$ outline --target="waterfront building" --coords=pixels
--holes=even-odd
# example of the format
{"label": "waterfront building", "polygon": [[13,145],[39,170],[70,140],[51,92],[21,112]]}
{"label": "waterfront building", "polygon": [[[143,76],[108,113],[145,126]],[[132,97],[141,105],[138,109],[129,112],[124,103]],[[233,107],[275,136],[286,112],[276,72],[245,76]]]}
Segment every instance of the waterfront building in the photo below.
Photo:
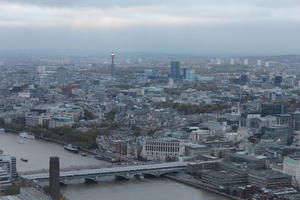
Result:
{"label": "waterfront building", "polygon": [[36,188],[31,187],[29,188],[20,188],[20,194],[16,195],[3,196],[1,198],[0,196],[0,200],[51,200],[51,198],[40,190]]}
{"label": "waterfront building", "polygon": [[74,120],[72,118],[68,117],[54,117],[50,120],[49,124],[49,128],[54,128],[66,126],[72,126],[74,124]]}
{"label": "waterfront building", "polygon": [[19,175],[17,175],[16,164],[16,158],[8,155],[0,155],[0,187],[3,186],[11,185],[12,181]]}
{"label": "waterfront building", "polygon": [[208,171],[203,173],[202,176],[201,180],[206,183],[207,183],[216,187],[227,187],[233,185],[243,185],[247,184],[247,174],[245,173],[238,173],[231,171],[222,170],[218,170],[216,171]]}
{"label": "waterfront building", "polygon": [[164,161],[168,158],[174,159],[175,160],[179,160],[180,157],[184,156],[184,145],[180,140],[167,138],[161,138],[159,139],[147,139],[144,145],[143,146],[141,154],[142,156],[143,157],[149,160],[157,160]]}
{"label": "waterfront building", "polygon": [[270,188],[287,187],[291,186],[292,182],[292,177],[288,175],[286,175],[280,172],[269,170],[248,170],[248,183],[252,185],[261,188]]}
{"label": "waterfront building", "polygon": [[206,145],[194,144],[190,143],[185,145],[185,156],[191,156],[206,155],[210,155],[211,151],[209,147]]}

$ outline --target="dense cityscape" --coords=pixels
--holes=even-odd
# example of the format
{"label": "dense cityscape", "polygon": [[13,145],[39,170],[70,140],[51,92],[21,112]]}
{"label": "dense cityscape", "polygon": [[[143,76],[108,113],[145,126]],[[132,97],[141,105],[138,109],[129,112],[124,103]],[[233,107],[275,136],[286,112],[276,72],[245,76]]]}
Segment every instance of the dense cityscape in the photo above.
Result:
{"label": "dense cityscape", "polygon": [[0,200],[212,200],[300,200],[300,45],[299,41],[300,25],[300,5],[298,0],[138,0],[0,0]]}
{"label": "dense cityscape", "polygon": [[[152,55],[120,56],[113,54],[101,57],[74,57],[70,56],[58,57],[53,56],[40,58],[28,55],[18,59],[14,57],[1,57],[1,97],[0,136],[14,134],[19,145],[27,145],[27,140],[42,140],[61,145],[67,150],[82,157],[89,157],[110,163],[107,167],[113,169],[140,166],[160,166],[162,162],[176,165],[176,172],[162,173],[158,175],[234,199],[298,199],[300,195],[298,191],[299,174],[300,130],[300,107],[299,100],[300,82],[298,69],[300,65],[300,56],[198,58],[183,56],[176,60],[171,56],[163,57]],[[43,171],[29,171],[18,174],[16,165],[32,161],[28,159],[7,155],[4,148],[1,157],[1,186],[4,194],[21,190],[21,194],[33,195],[38,191],[23,186],[38,184],[38,176],[33,176]],[[143,178],[152,173],[138,172],[133,177]],[[86,177],[85,180],[97,182],[99,177]],[[65,170],[79,172],[87,168],[65,169]],[[90,170],[100,168],[97,166],[89,166]],[[40,186],[43,190],[47,193],[47,186]]]}

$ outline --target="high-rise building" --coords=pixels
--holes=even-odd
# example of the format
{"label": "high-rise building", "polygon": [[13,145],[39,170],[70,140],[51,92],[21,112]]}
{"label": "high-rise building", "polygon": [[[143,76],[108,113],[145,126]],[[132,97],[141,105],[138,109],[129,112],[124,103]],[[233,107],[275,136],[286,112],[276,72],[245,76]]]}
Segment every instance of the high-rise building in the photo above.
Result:
{"label": "high-rise building", "polygon": [[57,200],[60,198],[59,185],[60,180],[59,169],[59,157],[50,157],[50,168],[49,187],[49,192],[52,199]]}
{"label": "high-rise building", "polygon": [[295,131],[300,131],[300,112],[299,111],[295,111],[297,112],[293,113],[293,127]]}
{"label": "high-rise building", "polygon": [[236,59],[232,58],[230,60],[230,65],[234,65],[235,64],[235,60]]}
{"label": "high-rise building", "polygon": [[274,81],[275,85],[281,85],[281,84],[283,80],[282,76],[275,76]]}
{"label": "high-rise building", "polygon": [[174,79],[180,79],[181,75],[180,64],[180,62],[176,61],[172,61],[170,67],[170,77]]}
{"label": "high-rise building", "polygon": [[257,61],[257,66],[261,66],[262,64],[262,62],[259,58]]}
{"label": "high-rise building", "polygon": [[244,65],[248,65],[249,64],[249,60],[248,59],[244,59]]}
{"label": "high-rise building", "polygon": [[63,67],[59,67],[56,71],[56,80],[58,85],[60,86],[64,86],[68,85],[68,79],[69,73],[67,69]]}
{"label": "high-rise building", "polygon": [[246,74],[242,74],[240,77],[240,81],[243,85],[244,84],[248,82],[248,76]]}
{"label": "high-rise building", "polygon": [[269,67],[270,66],[270,62],[268,61],[266,62],[265,63],[265,67]]}
{"label": "high-rise building", "polygon": [[196,77],[195,79],[195,71],[192,69],[187,69],[185,75],[185,79],[188,81],[195,81]]}
{"label": "high-rise building", "polygon": [[16,158],[8,155],[1,155],[2,153],[0,152],[0,187],[1,189],[1,186],[6,186],[11,185],[13,179],[17,177],[16,162]]}
{"label": "high-rise building", "polygon": [[113,51],[111,54],[111,65],[110,70],[112,77],[114,75],[115,71],[115,67],[114,60],[115,54]]}

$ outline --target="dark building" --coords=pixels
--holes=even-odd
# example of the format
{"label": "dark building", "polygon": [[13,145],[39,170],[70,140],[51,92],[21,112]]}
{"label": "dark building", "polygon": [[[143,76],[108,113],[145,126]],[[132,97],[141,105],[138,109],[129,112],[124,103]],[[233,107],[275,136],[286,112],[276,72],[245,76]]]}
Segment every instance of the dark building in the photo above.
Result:
{"label": "dark building", "polygon": [[176,61],[172,61],[170,67],[170,77],[176,79],[180,79],[181,75],[180,64],[180,62]]}
{"label": "dark building", "polygon": [[240,124],[241,127],[246,127],[247,125],[247,113],[241,113]]}
{"label": "dark building", "polygon": [[240,78],[241,85],[242,84],[246,84],[248,81],[248,76],[246,74],[242,74]]}
{"label": "dark building", "polygon": [[187,75],[187,68],[184,68],[183,71],[183,78],[186,79]]}
{"label": "dark building", "polygon": [[288,145],[292,145],[291,144],[293,140],[293,132],[292,128],[289,127],[285,125],[275,125],[271,127],[267,127],[262,130],[262,134],[261,138],[264,139],[271,139],[276,140],[280,139],[281,142],[285,142],[287,146]]}
{"label": "dark building", "polygon": [[60,196],[59,187],[60,178],[59,171],[59,157],[50,157],[50,168],[49,187],[49,191],[50,195],[54,200],[58,200]]}
{"label": "dark building", "polygon": [[263,83],[266,83],[269,79],[269,77],[267,76],[261,76],[261,79]]}
{"label": "dark building", "polygon": [[277,85],[281,85],[281,84],[283,80],[282,76],[275,76],[274,81],[275,84]]}
{"label": "dark building", "polygon": [[286,187],[290,187],[292,184],[292,177],[276,171],[268,170],[248,170],[248,180],[249,184],[253,185],[257,187],[264,188],[271,188]]}
{"label": "dark building", "polygon": [[265,103],[261,105],[261,116],[264,117],[268,115],[283,114],[285,113],[285,109],[283,105],[279,104]]}
{"label": "dark building", "polygon": [[203,182],[207,183],[216,187],[221,187],[219,186],[227,187],[233,185],[243,185],[247,184],[247,174],[245,173],[236,173],[232,171],[218,170],[214,170],[216,171],[208,171],[203,173],[201,178]]}
{"label": "dark building", "polygon": [[300,131],[300,112],[296,111],[298,112],[293,113],[292,117],[293,115],[293,126],[294,130],[299,131]]}

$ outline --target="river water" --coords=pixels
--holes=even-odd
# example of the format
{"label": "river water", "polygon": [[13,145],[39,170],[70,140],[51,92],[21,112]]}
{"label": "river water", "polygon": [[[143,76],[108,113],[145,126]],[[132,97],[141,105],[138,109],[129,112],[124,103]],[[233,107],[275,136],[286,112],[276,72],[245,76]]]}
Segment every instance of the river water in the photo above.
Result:
{"label": "river water", "polygon": [[[152,179],[121,181],[117,181],[107,178],[97,184],[83,184],[69,185],[61,188],[62,192],[68,199],[75,200],[127,200],[163,200],[167,199],[174,200],[223,200],[224,198],[218,195],[178,183],[164,178]],[[38,140],[24,140],[23,144],[18,143],[20,139],[17,135],[9,134],[0,134],[0,148],[7,154],[15,156],[17,160],[17,168],[19,172],[40,170],[49,168],[49,156],[60,156],[60,167],[65,168],[80,166],[108,166],[111,164],[97,160],[92,157],[84,157],[64,150],[62,146]],[[21,158],[28,159],[28,162],[21,162]]]}

